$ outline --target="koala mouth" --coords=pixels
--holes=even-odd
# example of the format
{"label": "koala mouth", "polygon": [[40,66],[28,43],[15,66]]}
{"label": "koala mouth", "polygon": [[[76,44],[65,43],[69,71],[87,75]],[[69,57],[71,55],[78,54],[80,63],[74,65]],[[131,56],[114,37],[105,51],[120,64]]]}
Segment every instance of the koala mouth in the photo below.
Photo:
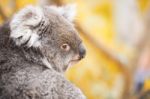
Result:
{"label": "koala mouth", "polygon": [[77,63],[81,60],[81,57],[79,55],[75,55],[72,60],[69,61],[69,65],[67,66],[71,66]]}
{"label": "koala mouth", "polygon": [[69,63],[69,67],[74,65],[80,61],[80,59],[75,59],[77,60],[71,60]]}
{"label": "koala mouth", "polygon": [[81,59],[80,57],[76,56],[75,58],[70,61],[69,62],[69,66],[72,66],[79,62]]}

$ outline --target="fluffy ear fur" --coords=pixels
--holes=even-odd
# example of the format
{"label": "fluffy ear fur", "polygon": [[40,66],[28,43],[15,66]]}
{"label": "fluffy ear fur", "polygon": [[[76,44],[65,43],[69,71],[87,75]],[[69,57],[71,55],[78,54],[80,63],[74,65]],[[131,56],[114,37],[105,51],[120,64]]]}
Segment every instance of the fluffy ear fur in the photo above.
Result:
{"label": "fluffy ear fur", "polygon": [[10,37],[16,42],[16,46],[17,45],[27,44],[25,45],[29,47],[33,46],[36,47],[40,46],[40,42],[38,41],[39,37],[37,33],[35,32],[37,31],[32,30],[32,27],[34,27],[39,24],[42,19],[43,13],[42,14],[42,9],[38,7],[28,6],[26,7],[20,11],[15,15],[14,16],[11,21],[10,24],[11,32]]}
{"label": "fluffy ear fur", "polygon": [[[32,47],[30,46],[37,47],[41,46],[39,39],[40,38],[38,34],[37,34],[35,29],[32,28],[36,27],[42,20],[42,19],[44,16],[42,9],[42,8],[34,6],[28,6],[26,7],[20,11],[15,15],[14,16],[11,21],[10,24],[11,32],[10,37],[15,41],[16,45],[20,46],[21,45],[26,45],[28,47]],[[50,6],[50,8],[57,12],[71,22],[74,19],[76,11],[75,10],[75,5],[71,4],[73,5],[67,5],[63,7]]]}
{"label": "fluffy ear fur", "polygon": [[59,14],[63,16],[68,20],[71,22],[74,20],[76,13],[76,4],[71,4],[61,7],[52,6],[50,7],[59,13]]}

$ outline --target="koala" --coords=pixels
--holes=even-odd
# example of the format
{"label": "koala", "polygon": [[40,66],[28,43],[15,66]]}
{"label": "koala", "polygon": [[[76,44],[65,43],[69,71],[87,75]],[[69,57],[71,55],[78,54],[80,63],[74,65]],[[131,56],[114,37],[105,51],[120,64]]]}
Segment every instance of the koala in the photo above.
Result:
{"label": "koala", "polygon": [[24,8],[14,15],[10,20],[0,27],[0,99],[86,99],[85,95],[81,91],[80,89],[70,82],[65,78],[64,73],[70,66],[84,58],[86,53],[86,50],[80,37],[78,33],[73,24],[73,20],[75,15],[74,6],[68,5],[62,7],[50,6],[33,6],[31,5]]}

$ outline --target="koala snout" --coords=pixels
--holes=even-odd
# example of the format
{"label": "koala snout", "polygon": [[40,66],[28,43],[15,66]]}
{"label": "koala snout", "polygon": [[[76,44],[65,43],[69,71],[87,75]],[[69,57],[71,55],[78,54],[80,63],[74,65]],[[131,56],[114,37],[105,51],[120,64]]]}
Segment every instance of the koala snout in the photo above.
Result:
{"label": "koala snout", "polygon": [[79,47],[79,53],[80,59],[84,58],[86,54],[86,50],[83,44],[80,44]]}

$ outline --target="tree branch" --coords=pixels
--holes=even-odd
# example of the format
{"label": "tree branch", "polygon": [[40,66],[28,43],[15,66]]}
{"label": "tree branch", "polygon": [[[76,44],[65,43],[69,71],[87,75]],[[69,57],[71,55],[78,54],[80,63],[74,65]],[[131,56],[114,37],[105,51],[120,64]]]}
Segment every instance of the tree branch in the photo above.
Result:
{"label": "tree branch", "polygon": [[2,9],[1,5],[0,7],[0,14],[3,20],[6,20],[7,18],[7,17]]}

